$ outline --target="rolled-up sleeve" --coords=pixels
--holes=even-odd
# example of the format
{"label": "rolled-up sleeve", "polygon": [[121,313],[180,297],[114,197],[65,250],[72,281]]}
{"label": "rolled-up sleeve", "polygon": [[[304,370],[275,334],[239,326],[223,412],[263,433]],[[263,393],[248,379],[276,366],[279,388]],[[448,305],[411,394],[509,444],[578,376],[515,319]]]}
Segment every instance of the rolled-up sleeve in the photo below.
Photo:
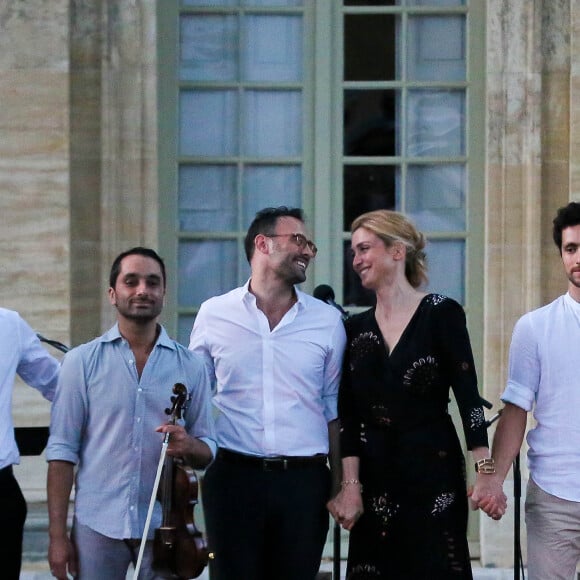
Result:
{"label": "rolled-up sleeve", "polygon": [[75,349],[65,355],[63,360],[56,393],[51,410],[50,435],[46,450],[46,461],[61,460],[77,464],[79,460],[81,439],[86,421],[88,408],[87,393],[84,375],[84,370],[80,353]]}
{"label": "rolled-up sleeve", "polygon": [[537,340],[535,336],[534,329],[529,316],[524,316],[515,324],[509,354],[508,379],[506,388],[500,399],[505,403],[510,403],[531,412],[536,396],[540,380],[540,362],[538,354]]}
{"label": "rolled-up sleeve", "polygon": [[210,380],[206,369],[200,356],[195,353],[190,353],[192,358],[196,362],[192,366],[190,377],[194,386],[191,391],[191,399],[186,414],[186,420],[187,430],[190,436],[200,439],[210,447],[213,457],[215,457],[217,450],[217,440],[216,436],[210,396],[211,394]]}
{"label": "rolled-up sleeve", "polygon": [[17,329],[18,335],[18,341],[20,345],[22,354],[17,369],[17,374],[30,386],[38,390],[47,400],[52,401],[55,394],[60,366],[58,360],[51,356],[42,345],[34,330],[19,316]]}

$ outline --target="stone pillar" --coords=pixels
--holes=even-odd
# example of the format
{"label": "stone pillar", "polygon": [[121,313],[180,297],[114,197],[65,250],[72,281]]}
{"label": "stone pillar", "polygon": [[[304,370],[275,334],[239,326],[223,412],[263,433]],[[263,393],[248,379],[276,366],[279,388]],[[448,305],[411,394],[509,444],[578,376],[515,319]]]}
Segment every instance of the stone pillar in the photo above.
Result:
{"label": "stone pillar", "polygon": [[[68,39],[69,2],[65,0],[4,0],[0,5],[0,255],[0,305],[18,311],[36,331],[50,338],[68,343],[70,337],[69,284],[70,264],[69,243],[70,224],[69,203],[69,66]],[[49,404],[34,390],[17,381],[14,389],[13,414],[15,426],[49,425]],[[25,457],[15,472],[29,501],[44,498],[46,466],[43,457]],[[58,352],[47,346],[57,357]]]}
{"label": "stone pillar", "polygon": [[[551,300],[565,289],[557,252],[551,240],[551,221],[557,208],[565,203],[568,196],[571,139],[570,134],[570,52],[575,37],[570,27],[570,0],[489,0],[488,5],[487,30],[487,99],[488,103],[486,244],[485,333],[484,341],[485,397],[497,404],[506,382],[508,351],[514,324],[522,314]],[[504,487],[510,501],[509,513],[499,524],[481,516],[481,538],[483,565],[508,566],[513,565],[513,482],[510,475]],[[523,480],[522,493],[524,497],[527,478],[525,442],[522,451]],[[521,535],[525,558],[525,530],[522,501]]]}
{"label": "stone pillar", "polygon": [[[154,0],[107,0],[103,7],[104,41],[102,67],[102,217],[101,229],[102,243],[102,268],[107,273],[115,256],[122,251],[136,245],[158,246],[157,137],[157,108],[156,85],[157,80],[156,37],[156,4]],[[111,308],[103,293],[104,304],[101,326],[106,327],[113,319]]]}
{"label": "stone pillar", "polygon": [[156,25],[155,0],[74,0],[71,22],[71,93],[72,107],[71,132],[71,205],[73,216],[73,233],[71,241],[71,252],[73,256],[72,281],[73,332],[75,344],[92,339],[113,323],[114,313],[107,299],[108,274],[112,262],[117,253],[136,245],[157,246],[157,172]]}

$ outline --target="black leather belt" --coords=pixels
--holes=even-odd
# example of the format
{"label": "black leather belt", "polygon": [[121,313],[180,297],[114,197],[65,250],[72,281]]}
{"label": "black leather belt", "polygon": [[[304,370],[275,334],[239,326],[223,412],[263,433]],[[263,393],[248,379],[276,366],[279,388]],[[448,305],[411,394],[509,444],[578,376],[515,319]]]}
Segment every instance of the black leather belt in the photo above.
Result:
{"label": "black leather belt", "polygon": [[218,451],[217,458],[227,462],[259,468],[265,471],[283,471],[298,468],[310,467],[314,465],[326,465],[327,461],[327,455],[321,454],[310,456],[279,456],[265,457],[248,455],[221,448]]}

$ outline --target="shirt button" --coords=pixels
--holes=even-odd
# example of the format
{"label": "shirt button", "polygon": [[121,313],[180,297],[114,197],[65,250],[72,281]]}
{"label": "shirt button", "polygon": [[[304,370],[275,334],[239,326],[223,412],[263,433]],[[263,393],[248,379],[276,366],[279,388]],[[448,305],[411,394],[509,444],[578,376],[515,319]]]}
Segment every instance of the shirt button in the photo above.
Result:
{"label": "shirt button", "polygon": [[140,424],[141,419],[139,416],[137,419],[138,424],[139,422]]}

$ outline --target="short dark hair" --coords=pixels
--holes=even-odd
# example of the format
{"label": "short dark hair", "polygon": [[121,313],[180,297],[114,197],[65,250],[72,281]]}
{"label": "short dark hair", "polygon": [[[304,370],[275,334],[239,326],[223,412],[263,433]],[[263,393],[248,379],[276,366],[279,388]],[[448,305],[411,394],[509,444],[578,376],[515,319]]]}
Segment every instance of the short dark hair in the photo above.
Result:
{"label": "short dark hair", "polygon": [[131,255],[138,255],[154,259],[159,265],[162,273],[163,283],[166,287],[166,273],[164,261],[155,251],[149,248],[138,246],[123,252],[116,257],[111,267],[109,283],[111,288],[114,288],[121,269],[121,263],[124,258]]}
{"label": "short dark hair", "polygon": [[257,212],[249,228],[245,238],[245,249],[247,260],[250,263],[254,253],[254,240],[258,234],[274,234],[276,225],[279,218],[284,217],[292,217],[304,223],[304,214],[302,208],[295,208],[283,206],[275,207],[265,208]]}
{"label": "short dark hair", "polygon": [[558,209],[556,216],[553,221],[553,239],[561,254],[562,248],[561,249],[562,242],[562,231],[568,227],[580,224],[580,203],[576,202],[570,202],[569,204]]}

